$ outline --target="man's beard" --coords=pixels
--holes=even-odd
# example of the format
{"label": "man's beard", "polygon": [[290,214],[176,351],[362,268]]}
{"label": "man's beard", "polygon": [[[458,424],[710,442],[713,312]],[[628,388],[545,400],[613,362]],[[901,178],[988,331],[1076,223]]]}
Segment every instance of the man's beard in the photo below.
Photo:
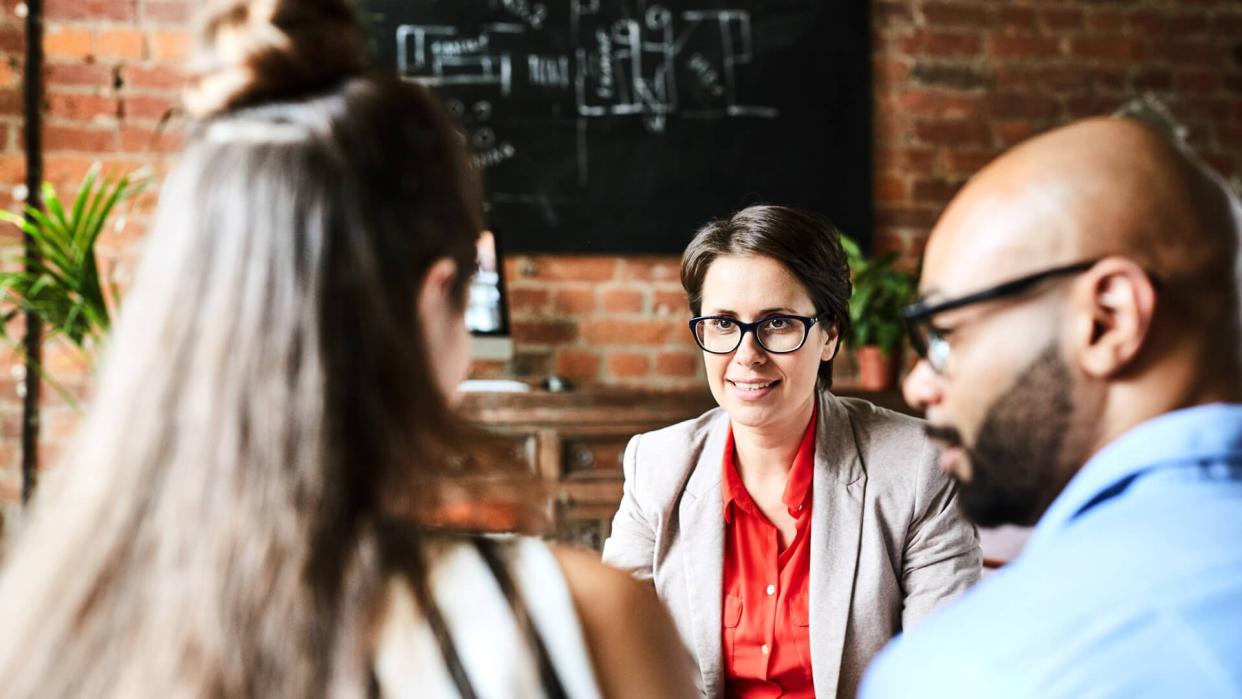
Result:
{"label": "man's beard", "polygon": [[957,431],[951,428],[929,428],[929,435],[964,448],[971,467],[970,481],[959,481],[958,504],[962,512],[980,526],[991,527],[1003,524],[1034,525],[1067,481],[1062,462],[1064,442],[1072,420],[1071,379],[1069,368],[1058,352],[1055,343],[1051,344],[1032,362],[1009,389],[994,401],[987,411],[974,445],[963,445]]}

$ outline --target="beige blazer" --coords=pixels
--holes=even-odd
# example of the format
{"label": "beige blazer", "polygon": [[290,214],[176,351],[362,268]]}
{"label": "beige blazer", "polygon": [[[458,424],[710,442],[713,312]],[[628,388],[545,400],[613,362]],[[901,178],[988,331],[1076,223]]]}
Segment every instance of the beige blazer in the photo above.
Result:
{"label": "beige blazer", "polygon": [[[820,392],[812,502],[809,616],[813,679],[818,697],[854,697],[865,667],[889,639],[974,583],[980,575],[981,555],[975,529],[957,513],[955,483],[940,472],[920,420],[874,406],[868,402]],[[723,695],[722,625],[723,548],[722,455],[730,417],[718,407],[695,419],[632,438],[624,454],[624,496],[603,549],[603,560],[652,583],[672,614],[682,638],[698,660],[698,687],[705,698]]]}

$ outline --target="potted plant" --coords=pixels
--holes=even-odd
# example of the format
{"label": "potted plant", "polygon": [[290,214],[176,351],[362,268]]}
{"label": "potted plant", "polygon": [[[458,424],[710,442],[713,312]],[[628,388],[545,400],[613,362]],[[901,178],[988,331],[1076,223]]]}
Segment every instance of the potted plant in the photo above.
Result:
{"label": "potted plant", "polygon": [[[32,243],[39,254],[30,256],[21,248],[19,254],[9,256],[0,274],[0,337],[11,342],[24,355],[20,342],[9,334],[9,323],[21,314],[32,313],[42,320],[46,338],[63,337],[86,355],[101,343],[109,330],[113,311],[119,300],[116,285],[110,280],[102,282],[96,252],[96,244],[111,213],[122,202],[144,190],[148,180],[143,176],[101,177],[97,163],[87,173],[70,207],[66,208],[51,183],[44,183],[41,192],[45,212],[27,205],[23,216],[0,209],[0,220],[15,224]],[[77,404],[65,389],[36,365],[31,367],[72,405]]]}
{"label": "potted plant", "polygon": [[846,341],[853,349],[858,365],[859,382],[862,388],[869,390],[884,390],[892,386],[896,377],[897,357],[904,331],[900,314],[903,307],[913,301],[917,288],[915,275],[896,267],[898,253],[892,252],[869,258],[865,257],[858,242],[842,234],[841,239],[851,271],[853,290],[849,303],[851,329]]}

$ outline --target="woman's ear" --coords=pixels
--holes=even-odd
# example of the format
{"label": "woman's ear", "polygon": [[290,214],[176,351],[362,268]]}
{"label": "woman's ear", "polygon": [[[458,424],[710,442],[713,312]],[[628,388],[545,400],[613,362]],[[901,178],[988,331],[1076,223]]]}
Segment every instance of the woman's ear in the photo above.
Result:
{"label": "woman's ear", "polygon": [[838,329],[834,322],[827,332],[827,338],[821,350],[821,361],[830,361],[835,358],[840,346],[840,337]]}
{"label": "woman's ear", "polygon": [[421,323],[428,327],[443,328],[449,319],[459,314],[459,300],[454,297],[454,288],[458,272],[457,263],[448,257],[436,259],[426,272],[419,291],[417,306]]}

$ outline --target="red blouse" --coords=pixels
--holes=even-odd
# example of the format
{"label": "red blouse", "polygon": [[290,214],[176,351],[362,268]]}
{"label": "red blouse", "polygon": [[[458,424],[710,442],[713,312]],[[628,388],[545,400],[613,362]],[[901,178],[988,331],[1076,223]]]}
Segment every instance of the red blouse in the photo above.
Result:
{"label": "red blouse", "polygon": [[731,426],[727,438],[723,461],[724,540],[725,544],[723,587],[723,642],[726,697],[764,698],[771,697],[814,697],[810,650],[808,609],[811,491],[814,469],[816,415],[814,411],[794,460],[782,500],[796,520],[796,535],[782,552],[777,528],[764,516],[744,486],[734,462],[734,444]]}

